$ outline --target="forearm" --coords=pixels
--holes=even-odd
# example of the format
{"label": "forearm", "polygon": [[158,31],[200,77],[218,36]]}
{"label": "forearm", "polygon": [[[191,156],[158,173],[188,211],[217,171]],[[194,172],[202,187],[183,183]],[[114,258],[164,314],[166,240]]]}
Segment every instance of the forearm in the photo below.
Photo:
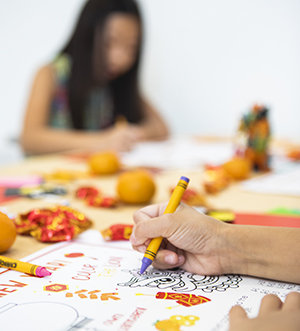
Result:
{"label": "forearm", "polygon": [[225,263],[224,269],[230,273],[237,273],[290,282],[300,283],[300,229],[296,228],[263,227],[255,226],[249,226],[229,225],[226,229],[226,243],[227,247],[224,259]]}
{"label": "forearm", "polygon": [[105,141],[105,133],[102,133],[100,138],[99,133],[90,133],[71,130],[68,131],[49,128],[41,128],[43,129],[32,130],[32,132],[23,132],[21,140],[21,144],[24,150],[28,154],[42,154],[62,152],[69,151],[87,151],[100,150],[105,148],[104,139]]}

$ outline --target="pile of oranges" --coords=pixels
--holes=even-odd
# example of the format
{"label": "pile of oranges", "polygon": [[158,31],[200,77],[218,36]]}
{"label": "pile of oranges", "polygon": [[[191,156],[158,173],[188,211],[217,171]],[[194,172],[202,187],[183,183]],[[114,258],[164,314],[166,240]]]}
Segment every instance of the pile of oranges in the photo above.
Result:
{"label": "pile of oranges", "polygon": [[[152,177],[146,170],[139,170],[134,170],[126,171],[120,174],[118,178],[117,185],[117,192],[119,200],[125,203],[132,204],[139,204],[148,203],[152,198],[155,192],[155,185],[154,181]],[[89,169],[93,175],[109,175],[118,173],[121,169],[121,163],[117,155],[114,152],[108,151],[94,154],[88,159],[88,163]]]}

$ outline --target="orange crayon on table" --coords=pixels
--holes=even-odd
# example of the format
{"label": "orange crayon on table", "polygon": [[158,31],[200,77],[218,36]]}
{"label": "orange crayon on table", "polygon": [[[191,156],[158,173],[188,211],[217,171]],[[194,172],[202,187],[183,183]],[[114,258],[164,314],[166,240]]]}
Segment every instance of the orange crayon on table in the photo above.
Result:
{"label": "orange crayon on table", "polygon": [[43,277],[51,275],[51,271],[50,273],[45,267],[43,267],[33,264],[17,260],[3,256],[0,256],[0,267],[4,267],[10,269],[26,273],[32,275],[40,277]]}
{"label": "orange crayon on table", "polygon": [[[190,180],[187,177],[181,176],[180,179],[171,196],[168,204],[164,212],[164,214],[172,213],[176,210],[187,187]],[[140,270],[140,274],[142,274],[152,263],[155,257],[163,239],[163,237],[160,237],[152,239],[145,252],[144,256],[142,260],[142,265]]]}

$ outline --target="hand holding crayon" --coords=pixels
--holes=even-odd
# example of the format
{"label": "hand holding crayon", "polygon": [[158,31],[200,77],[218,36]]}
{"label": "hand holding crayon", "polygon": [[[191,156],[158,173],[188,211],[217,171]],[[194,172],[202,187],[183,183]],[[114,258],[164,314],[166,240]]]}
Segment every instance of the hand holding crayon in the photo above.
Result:
{"label": "hand holding crayon", "polygon": [[[181,177],[171,196],[168,204],[163,214],[172,213],[176,210],[187,187],[190,180],[186,177],[182,176]],[[146,250],[146,251],[142,260],[142,265],[140,270],[140,274],[142,274],[152,263],[155,257],[163,239],[163,237],[160,237],[152,239]]]}

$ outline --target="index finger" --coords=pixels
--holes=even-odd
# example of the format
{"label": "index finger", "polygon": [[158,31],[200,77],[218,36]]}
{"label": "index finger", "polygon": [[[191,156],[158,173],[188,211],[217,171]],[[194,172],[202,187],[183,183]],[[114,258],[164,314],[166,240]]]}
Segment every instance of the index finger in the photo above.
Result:
{"label": "index finger", "polygon": [[133,218],[133,219],[136,224],[142,221],[148,220],[155,217],[162,215],[165,209],[167,204],[165,203],[163,204],[158,204],[150,205],[141,209],[140,209],[134,213]]}

